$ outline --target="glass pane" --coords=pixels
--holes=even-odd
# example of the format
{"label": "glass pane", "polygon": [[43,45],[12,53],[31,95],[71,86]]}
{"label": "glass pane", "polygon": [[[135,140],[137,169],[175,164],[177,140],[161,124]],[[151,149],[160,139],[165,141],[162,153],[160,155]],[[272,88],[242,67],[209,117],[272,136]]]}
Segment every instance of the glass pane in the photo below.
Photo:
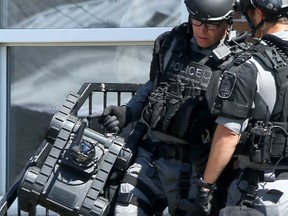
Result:
{"label": "glass pane", "polygon": [[21,29],[30,28],[34,29],[49,28],[107,28],[130,27],[153,27],[174,26],[180,24],[181,20],[180,11],[181,0],[110,0],[25,0],[3,0],[1,5],[2,21],[2,28]]}
{"label": "glass pane", "polygon": [[[105,47],[15,47],[9,48],[9,72],[10,94],[10,105],[8,119],[9,142],[8,147],[8,173],[10,185],[23,168],[25,164],[32,155],[44,138],[52,118],[55,113],[64,104],[66,97],[70,92],[77,93],[84,82],[143,83],[148,81],[152,50],[152,46],[109,46]],[[101,114],[103,109],[103,104],[99,104],[96,100],[96,106],[93,107],[93,113]],[[131,95],[123,96],[121,104],[125,104],[130,99]],[[110,100],[115,100],[113,95]]]}

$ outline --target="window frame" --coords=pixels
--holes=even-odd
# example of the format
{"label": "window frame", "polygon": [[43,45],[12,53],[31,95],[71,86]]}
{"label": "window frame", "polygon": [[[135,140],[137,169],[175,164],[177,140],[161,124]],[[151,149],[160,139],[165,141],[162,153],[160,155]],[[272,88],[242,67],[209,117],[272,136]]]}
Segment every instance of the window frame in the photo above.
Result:
{"label": "window frame", "polygon": [[1,90],[0,99],[0,135],[1,133],[0,140],[0,176],[4,176],[3,177],[0,182],[0,198],[5,192],[6,184],[7,180],[6,171],[7,161],[6,163],[7,153],[7,144],[6,140],[7,140],[7,104],[8,100],[7,89],[7,47],[6,47],[2,44],[0,44],[0,92]]}

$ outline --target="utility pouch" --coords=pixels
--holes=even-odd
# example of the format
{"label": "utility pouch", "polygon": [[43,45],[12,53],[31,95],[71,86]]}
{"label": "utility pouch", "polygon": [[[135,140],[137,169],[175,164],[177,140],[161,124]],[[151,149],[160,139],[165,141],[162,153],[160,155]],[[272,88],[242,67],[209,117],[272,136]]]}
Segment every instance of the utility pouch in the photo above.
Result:
{"label": "utility pouch", "polygon": [[149,106],[150,112],[151,117],[149,117],[150,122],[149,123],[151,129],[155,129],[160,121],[163,120],[163,117],[166,111],[167,106],[166,101],[167,83],[161,83],[159,87],[157,88],[155,92],[151,93],[151,94],[149,97]]}
{"label": "utility pouch", "polygon": [[251,162],[264,163],[275,163],[283,159],[288,159],[288,149],[287,142],[288,138],[287,127],[287,123],[279,122],[272,122],[265,126],[260,123],[256,123],[255,127],[250,130],[248,140],[249,154]]}
{"label": "utility pouch", "polygon": [[151,121],[150,125],[151,129],[155,129],[157,126],[157,125],[163,117],[164,113],[165,115],[166,107],[166,100],[162,99],[157,100],[153,105],[153,109],[152,107],[153,110],[152,113]]}
{"label": "utility pouch", "polygon": [[261,126],[256,126],[256,127],[252,129],[251,133],[250,133],[248,141],[249,141],[249,154],[251,162],[262,163],[268,162],[269,160],[269,148],[271,140],[271,135],[270,131],[266,128]]}
{"label": "utility pouch", "polygon": [[192,111],[195,107],[197,103],[196,104],[195,99],[190,98],[190,99],[185,100],[185,102],[181,104],[181,106],[178,110],[173,119],[173,123],[171,124],[170,125],[168,130],[170,134],[171,134],[180,138],[184,138],[186,132],[191,122],[191,119]]}
{"label": "utility pouch", "polygon": [[272,134],[271,141],[271,145],[269,150],[270,154],[270,162],[274,163],[278,161],[281,158],[283,158],[283,160],[287,160],[288,158],[288,137],[287,126],[287,122],[276,122],[278,123],[274,123],[274,125],[271,129],[271,136]]}
{"label": "utility pouch", "polygon": [[180,106],[180,102],[179,99],[173,98],[169,99],[169,100],[167,104],[167,110],[164,117],[163,122],[162,130],[163,132],[167,132],[167,129],[171,121],[171,119],[175,114],[177,110],[178,110]]}

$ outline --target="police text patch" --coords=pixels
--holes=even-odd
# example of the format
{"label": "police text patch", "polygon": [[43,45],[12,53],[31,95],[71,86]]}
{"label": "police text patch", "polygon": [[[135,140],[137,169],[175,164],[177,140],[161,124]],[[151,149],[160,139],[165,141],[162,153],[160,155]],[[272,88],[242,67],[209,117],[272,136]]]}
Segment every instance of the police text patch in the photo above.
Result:
{"label": "police text patch", "polygon": [[186,84],[189,79],[189,83],[195,88],[200,89],[206,91],[208,85],[212,76],[212,71],[208,66],[195,62],[192,61],[188,59],[176,57],[177,56],[173,56],[168,64],[167,69],[167,73],[168,77],[171,77],[176,76],[181,77],[182,81],[186,80]]}

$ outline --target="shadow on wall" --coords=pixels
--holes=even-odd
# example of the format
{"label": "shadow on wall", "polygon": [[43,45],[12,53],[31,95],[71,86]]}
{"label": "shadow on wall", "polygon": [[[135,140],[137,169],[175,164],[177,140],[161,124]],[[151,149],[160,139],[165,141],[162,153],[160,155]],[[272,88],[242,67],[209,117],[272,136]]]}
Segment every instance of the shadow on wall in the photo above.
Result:
{"label": "shadow on wall", "polygon": [[8,166],[10,174],[10,183],[22,170],[24,165],[29,159],[33,154],[33,153],[43,141],[45,137],[46,132],[49,127],[53,114],[44,111],[36,110],[29,109],[28,107],[18,106],[12,106],[10,109],[10,127],[14,128],[8,130],[11,132],[10,137],[8,149],[9,149],[9,161]]}

